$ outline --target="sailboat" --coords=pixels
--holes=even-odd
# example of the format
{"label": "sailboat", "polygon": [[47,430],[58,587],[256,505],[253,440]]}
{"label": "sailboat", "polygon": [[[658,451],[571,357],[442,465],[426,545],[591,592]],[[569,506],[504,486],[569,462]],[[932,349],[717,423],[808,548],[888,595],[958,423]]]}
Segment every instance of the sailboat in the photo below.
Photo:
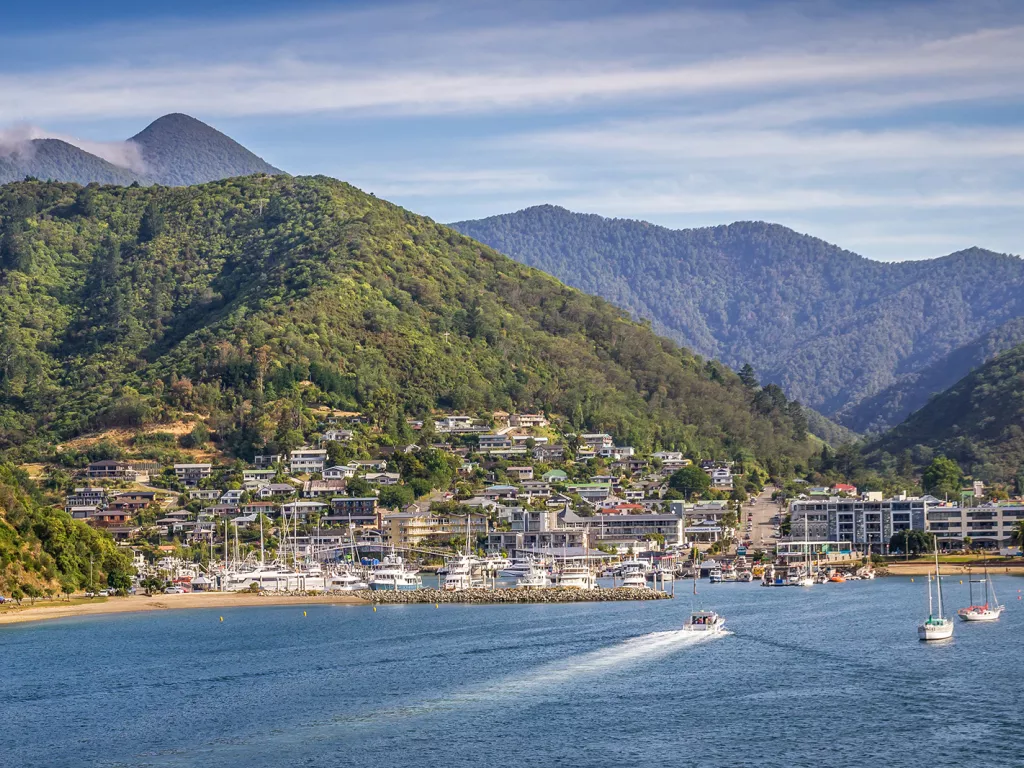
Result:
{"label": "sailboat", "polygon": [[[713,611],[694,609],[683,626],[683,631],[695,633],[714,634],[720,633],[724,628],[725,619]],[[695,562],[693,570],[693,596],[697,597],[697,575],[700,571],[699,562]]]}
{"label": "sailboat", "polygon": [[[958,616],[964,621],[971,621],[988,622],[998,620],[1005,607],[999,603],[995,591],[988,573],[986,564],[983,579],[978,580],[969,578],[970,605],[957,611]],[[974,605],[973,588],[973,583],[984,583],[984,604]]]}
{"label": "sailboat", "polygon": [[797,586],[813,586],[815,582],[811,572],[811,565],[809,559],[808,532],[808,519],[805,511],[804,518],[804,569],[794,583]]}
{"label": "sailboat", "polygon": [[954,624],[952,620],[943,616],[943,608],[941,582],[938,559],[937,544],[935,551],[935,579],[936,583],[938,615],[933,614],[932,593],[931,584],[932,578],[929,573],[928,583],[929,616],[923,624],[918,627],[919,640],[930,641],[948,639],[953,635]]}

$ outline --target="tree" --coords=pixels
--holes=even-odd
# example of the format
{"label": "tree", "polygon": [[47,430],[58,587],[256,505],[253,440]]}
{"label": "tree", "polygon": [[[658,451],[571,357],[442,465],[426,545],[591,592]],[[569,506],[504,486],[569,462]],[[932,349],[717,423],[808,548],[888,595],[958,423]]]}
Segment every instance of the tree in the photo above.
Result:
{"label": "tree", "polygon": [[108,571],[107,580],[108,586],[117,592],[127,592],[131,587],[131,575],[126,571],[122,569]]}
{"label": "tree", "polygon": [[695,494],[699,496],[711,487],[711,479],[701,468],[695,465],[691,465],[682,468],[673,474],[669,479],[669,487],[683,494],[686,500],[690,500]]}
{"label": "tree", "polygon": [[155,199],[151,199],[146,208],[140,222],[139,235],[139,241],[144,242],[151,241],[162,233],[165,227],[166,221],[163,213],[160,209]]}
{"label": "tree", "polygon": [[926,492],[938,498],[959,497],[963,480],[963,472],[957,462],[944,456],[939,456],[934,459],[924,472],[923,477],[923,486]]}
{"label": "tree", "polygon": [[889,545],[890,551],[898,551],[902,553],[916,555],[933,551],[935,544],[935,538],[933,534],[924,531],[903,529],[896,532],[890,539]]}
{"label": "tree", "polygon": [[1016,524],[1013,530],[1012,539],[1017,546],[1024,550],[1024,520],[1019,520]]}
{"label": "tree", "polygon": [[757,389],[759,385],[754,368],[749,363],[745,363],[738,373],[740,379],[744,386],[750,389]]}
{"label": "tree", "polygon": [[61,591],[69,601],[72,594],[76,591],[77,587],[76,583],[69,578],[66,578],[61,581]]}
{"label": "tree", "polygon": [[11,591],[11,599],[20,606],[22,601],[24,598],[24,593],[20,587],[14,587]]}

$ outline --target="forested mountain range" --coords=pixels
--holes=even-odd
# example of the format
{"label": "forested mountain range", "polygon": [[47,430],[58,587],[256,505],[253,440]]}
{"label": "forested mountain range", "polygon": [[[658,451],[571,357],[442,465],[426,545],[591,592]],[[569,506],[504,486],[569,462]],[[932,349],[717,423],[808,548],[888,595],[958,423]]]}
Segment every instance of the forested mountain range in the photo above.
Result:
{"label": "forested mountain range", "polygon": [[981,366],[999,353],[1024,343],[1024,318],[1014,318],[964,346],[960,347],[915,373],[907,374],[896,383],[876,394],[862,400],[842,414],[842,420],[858,432],[882,432],[886,426],[900,423],[912,413],[926,404],[930,397],[944,392],[973,370]]}
{"label": "forested mountain range", "polygon": [[484,413],[496,408],[544,409],[578,428],[607,431],[640,449],[662,446],[705,456],[748,456],[783,474],[815,451],[800,404],[788,401],[777,386],[759,387],[716,362],[706,362],[635,322],[603,300],[582,294],[463,235],[334,180],[321,177],[253,176],[188,187],[91,187],[30,181],[0,187],[0,448],[22,460],[51,451],[52,441],[107,427],[134,427],[197,412],[205,417],[225,450],[241,456],[302,441],[298,415],[309,402],[362,411],[394,441],[411,439],[405,419],[438,409]]}
{"label": "forested mountain range", "polygon": [[944,382],[939,369],[959,366],[953,380],[965,374],[978,358],[963,347],[994,352],[1014,342],[1014,332],[997,330],[1024,315],[1024,261],[975,248],[932,260],[885,263],[873,261],[778,225],[752,221],[692,230],[672,230],[642,222],[574,213],[554,206],[538,206],[511,214],[452,224],[455,229],[587,292],[599,295],[652,323],[653,330],[736,367],[750,362],[763,380],[780,384],[787,393],[857,431],[888,427],[919,406]]}
{"label": "forested mountain range", "polygon": [[122,167],[64,141],[56,139],[35,139],[0,147],[0,183],[19,181],[27,177],[84,184],[159,184],[171,186],[195,184],[231,177],[255,174],[277,174],[281,172],[221,132],[187,115],[171,114],[159,118],[129,140],[126,148],[136,160],[131,167]]}
{"label": "forested mountain range", "polygon": [[868,447],[868,451],[877,455],[883,452],[894,458],[908,452],[906,463],[925,464],[934,455],[944,455],[957,461],[971,476],[988,481],[1008,482],[1017,479],[1019,485],[1024,484],[1024,344],[999,354],[929,402],[900,425],[883,435]]}

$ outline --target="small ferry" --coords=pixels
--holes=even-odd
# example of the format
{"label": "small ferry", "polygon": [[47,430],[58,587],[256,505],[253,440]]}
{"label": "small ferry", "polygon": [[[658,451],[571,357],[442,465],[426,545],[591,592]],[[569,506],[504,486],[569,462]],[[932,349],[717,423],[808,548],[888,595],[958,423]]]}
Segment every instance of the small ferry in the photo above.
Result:
{"label": "small ferry", "polygon": [[698,610],[693,612],[683,626],[684,631],[696,633],[715,634],[720,633],[724,628],[725,619],[713,611]]}

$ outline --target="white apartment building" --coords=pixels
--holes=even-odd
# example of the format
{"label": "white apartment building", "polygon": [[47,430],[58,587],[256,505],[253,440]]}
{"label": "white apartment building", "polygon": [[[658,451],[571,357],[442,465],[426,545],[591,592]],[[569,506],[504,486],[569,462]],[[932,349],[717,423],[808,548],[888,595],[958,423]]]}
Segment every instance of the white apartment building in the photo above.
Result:
{"label": "white apartment building", "polygon": [[973,547],[996,549],[1010,546],[1013,540],[1014,530],[1018,522],[1024,519],[1024,504],[998,504],[990,502],[979,506],[942,505],[929,509],[926,514],[927,529],[935,535],[940,547],[956,549],[962,547],[965,538],[970,538]]}
{"label": "white apartment building", "polygon": [[790,504],[791,525],[790,536],[794,540],[806,537],[810,540],[840,542],[847,544],[851,550],[870,550],[882,554],[887,553],[889,541],[894,533],[903,529],[926,530],[926,512],[945,503],[931,496],[909,498],[903,495],[891,499],[869,498],[844,498],[836,497],[794,500]]}
{"label": "white apartment building", "polygon": [[304,447],[291,451],[290,456],[290,471],[292,474],[319,473],[323,472],[327,457],[327,450],[308,447]]}

